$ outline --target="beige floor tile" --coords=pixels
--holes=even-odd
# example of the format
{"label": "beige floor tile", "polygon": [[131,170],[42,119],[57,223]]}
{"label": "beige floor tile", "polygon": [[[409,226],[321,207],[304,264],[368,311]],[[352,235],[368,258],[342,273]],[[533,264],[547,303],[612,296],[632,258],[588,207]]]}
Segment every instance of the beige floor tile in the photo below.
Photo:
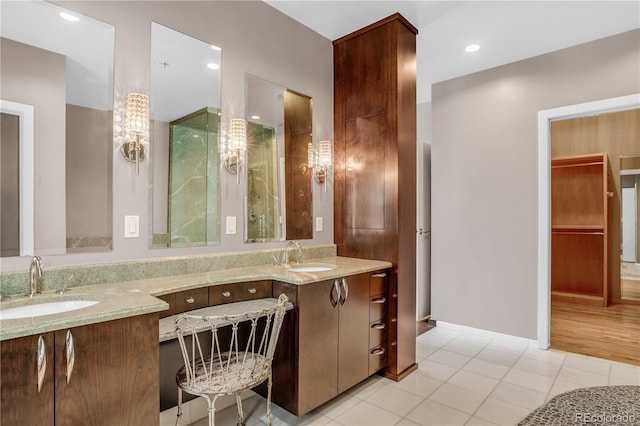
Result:
{"label": "beige floor tile", "polygon": [[506,375],[510,368],[504,365],[498,364],[480,359],[476,358],[472,358],[463,368],[463,370],[468,371],[488,377],[496,379],[502,379]]}
{"label": "beige floor tile", "polygon": [[560,371],[557,377],[558,379],[579,384],[585,386],[606,386],[609,381],[607,375],[598,374],[579,369],[563,366]]}
{"label": "beige floor tile", "polygon": [[486,398],[486,395],[463,388],[445,383],[428,398],[428,400],[438,402],[469,414],[473,414]]}
{"label": "beige floor tile", "polygon": [[523,357],[536,359],[547,362],[557,364],[562,364],[566,357],[566,353],[551,349],[545,350],[529,347],[522,355]]}
{"label": "beige floor tile", "polygon": [[374,394],[367,398],[367,402],[368,402],[402,417],[412,410],[426,398],[393,386],[387,386],[374,393]]}
{"label": "beige floor tile", "polygon": [[473,357],[483,349],[486,345],[471,343],[461,340],[458,338],[451,341],[442,347],[442,349],[459,354],[468,356]]}
{"label": "beige floor tile", "polygon": [[568,355],[563,364],[563,367],[568,367],[593,373],[601,375],[608,375],[611,367],[611,363],[610,362],[594,358],[587,357],[571,354],[573,355]]}
{"label": "beige floor tile", "polygon": [[440,349],[431,355],[427,358],[428,360],[451,366],[451,367],[458,368],[463,366],[472,358],[469,356],[460,354],[442,349]]}
{"label": "beige floor tile", "polygon": [[493,391],[490,397],[496,399],[526,408],[532,410],[538,407],[544,403],[547,395],[545,392],[541,392],[521,386],[505,382],[501,382]]}
{"label": "beige floor tile", "polygon": [[512,367],[518,359],[519,355],[507,351],[499,350],[487,346],[480,352],[475,356],[475,358],[506,366],[508,367]]}
{"label": "beige floor tile", "polygon": [[427,399],[406,416],[406,418],[413,422],[422,426],[449,426],[464,425],[471,416],[468,414],[455,409],[443,404]]}
{"label": "beige floor tile", "polygon": [[465,425],[468,426],[495,426],[496,424],[480,418],[474,416],[469,419]]}
{"label": "beige floor tile", "polygon": [[526,357],[521,357],[515,364],[513,368],[528,372],[546,376],[552,378],[556,377],[560,369],[560,364],[555,363],[551,363],[544,361]]}
{"label": "beige floor tile", "polygon": [[556,379],[552,387],[549,392],[549,396],[555,396],[560,394],[566,392],[583,387],[582,385],[575,383],[559,379]]}
{"label": "beige floor tile", "polygon": [[419,370],[417,370],[401,381],[390,384],[390,387],[399,388],[425,398],[427,397],[443,384],[443,382],[432,378],[426,375]]}
{"label": "beige floor tile", "polygon": [[422,373],[436,380],[444,382],[450,377],[457,372],[457,368],[452,367],[438,362],[431,361],[428,359],[421,362],[418,366],[418,370]]}
{"label": "beige floor tile", "polygon": [[329,401],[316,409],[316,411],[330,418],[335,420],[339,416],[347,410],[358,404],[362,400],[349,394],[344,393]]}
{"label": "beige floor tile", "polygon": [[554,379],[549,377],[516,369],[511,369],[503,379],[504,382],[506,382],[522,386],[542,392],[547,393],[553,385]]}
{"label": "beige floor tile", "polygon": [[515,425],[529,414],[531,410],[496,399],[488,398],[480,407],[476,412],[475,416],[489,421],[499,425]]}
{"label": "beige floor tile", "polygon": [[346,393],[361,399],[365,399],[382,388],[388,385],[395,383],[394,381],[383,377],[378,375],[374,375],[357,385],[349,389]]}
{"label": "beige floor tile", "polygon": [[463,370],[460,370],[450,378],[447,383],[467,389],[485,395],[489,395],[492,391],[499,383],[498,379],[491,378],[475,373]]}
{"label": "beige floor tile", "polygon": [[386,426],[393,425],[399,421],[400,421],[401,417],[377,406],[364,401],[362,401],[350,408],[335,419],[337,421],[345,425],[374,426]]}

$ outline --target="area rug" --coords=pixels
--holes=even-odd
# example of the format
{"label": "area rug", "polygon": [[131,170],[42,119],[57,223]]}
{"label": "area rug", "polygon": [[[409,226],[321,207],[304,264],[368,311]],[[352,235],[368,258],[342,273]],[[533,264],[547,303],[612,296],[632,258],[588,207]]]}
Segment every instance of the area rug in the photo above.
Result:
{"label": "area rug", "polygon": [[582,425],[640,425],[640,386],[605,386],[601,387],[579,388],[556,396],[540,407],[535,410],[519,423],[519,426]]}

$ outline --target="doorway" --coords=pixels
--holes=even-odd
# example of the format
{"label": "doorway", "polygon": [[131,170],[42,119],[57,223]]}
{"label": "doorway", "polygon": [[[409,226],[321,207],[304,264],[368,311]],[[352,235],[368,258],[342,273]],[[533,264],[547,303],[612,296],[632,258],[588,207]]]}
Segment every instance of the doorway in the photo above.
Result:
{"label": "doorway", "polygon": [[539,348],[548,349],[550,345],[550,278],[551,274],[550,261],[551,240],[550,201],[550,190],[551,180],[550,176],[551,162],[551,121],[578,117],[598,113],[621,111],[640,107],[640,94],[632,95],[558,108],[540,111],[538,115],[538,310],[538,326],[537,335]]}

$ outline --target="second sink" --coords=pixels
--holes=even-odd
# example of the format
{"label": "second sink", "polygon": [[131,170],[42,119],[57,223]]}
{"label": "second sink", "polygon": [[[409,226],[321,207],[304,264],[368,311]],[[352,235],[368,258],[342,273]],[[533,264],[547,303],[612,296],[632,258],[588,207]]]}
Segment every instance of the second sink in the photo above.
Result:
{"label": "second sink", "polygon": [[331,270],[337,267],[333,265],[317,264],[301,264],[299,265],[290,266],[288,270],[291,272],[319,272]]}
{"label": "second sink", "polygon": [[6,309],[0,310],[0,320],[34,317],[61,313],[76,310],[95,305],[99,301],[87,300],[66,300],[62,301],[37,303]]}

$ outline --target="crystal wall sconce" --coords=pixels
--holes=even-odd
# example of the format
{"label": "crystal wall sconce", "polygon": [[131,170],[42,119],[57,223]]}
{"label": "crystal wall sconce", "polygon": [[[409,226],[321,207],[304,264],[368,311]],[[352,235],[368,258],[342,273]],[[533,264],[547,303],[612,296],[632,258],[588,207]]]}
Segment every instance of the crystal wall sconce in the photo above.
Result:
{"label": "crystal wall sconce", "polygon": [[136,174],[139,175],[139,164],[144,158],[144,147],[141,142],[148,133],[149,125],[149,100],[148,96],[140,93],[130,93],[127,97],[125,108],[125,129],[128,134],[133,134],[135,139],[125,141],[121,147],[121,151],[125,159],[136,164]]}

